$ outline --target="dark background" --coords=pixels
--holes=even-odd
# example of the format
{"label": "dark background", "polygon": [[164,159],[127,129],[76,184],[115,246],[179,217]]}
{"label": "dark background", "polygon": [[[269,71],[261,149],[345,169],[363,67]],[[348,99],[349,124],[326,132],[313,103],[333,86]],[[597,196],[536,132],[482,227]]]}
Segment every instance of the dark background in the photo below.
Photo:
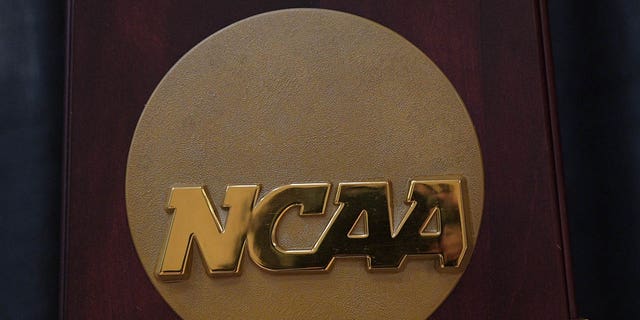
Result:
{"label": "dark background", "polygon": [[[596,319],[640,318],[640,295],[634,290],[640,286],[640,211],[634,201],[640,194],[640,9],[640,0],[616,1],[550,1],[549,10],[562,145],[577,305],[581,316]],[[0,215],[0,248],[2,256],[0,303],[0,319],[34,319],[55,318],[57,314],[58,271],[62,152],[64,73],[64,2],[37,0],[0,0],[0,113],[2,121],[0,128],[2,199],[3,211]]]}

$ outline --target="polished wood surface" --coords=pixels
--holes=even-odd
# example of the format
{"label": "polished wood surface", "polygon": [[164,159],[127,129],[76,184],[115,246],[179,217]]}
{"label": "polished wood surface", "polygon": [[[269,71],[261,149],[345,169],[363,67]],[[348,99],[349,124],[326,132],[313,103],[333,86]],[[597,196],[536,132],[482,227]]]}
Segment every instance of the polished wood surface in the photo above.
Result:
{"label": "polished wood surface", "polygon": [[67,319],[163,319],[178,318],[151,285],[136,255],[127,224],[124,193],[125,170],[129,145],[139,116],[148,97],[168,69],[187,51],[207,36],[229,24],[257,13],[289,7],[320,7],[349,12],[368,18],[394,30],[423,50],[446,74],[466,104],[479,136],[485,167],[485,204],[483,221],[471,264],[453,293],[433,315],[432,319],[569,319],[575,317],[568,264],[559,155],[553,101],[545,6],[537,1],[366,1],[357,3],[340,1],[248,1],[223,3],[219,1],[101,1],[87,0],[69,2],[65,210],[63,221],[63,264],[61,311]]}

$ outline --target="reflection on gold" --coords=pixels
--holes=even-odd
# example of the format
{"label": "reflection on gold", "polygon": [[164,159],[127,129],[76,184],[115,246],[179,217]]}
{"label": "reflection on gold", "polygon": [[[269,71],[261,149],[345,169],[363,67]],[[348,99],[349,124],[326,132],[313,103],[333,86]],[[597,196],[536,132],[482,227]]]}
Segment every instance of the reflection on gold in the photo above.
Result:
{"label": "reflection on gold", "polygon": [[172,188],[169,200],[168,211],[174,213],[164,251],[158,264],[158,269],[156,273],[159,279],[167,281],[181,280],[187,278],[190,269],[191,253],[194,241],[198,244],[206,271],[210,276],[234,274],[239,271],[241,255],[244,249],[244,241],[250,217],[249,214],[257,196],[259,188],[257,185],[233,186],[228,187],[222,207],[230,209],[226,224],[226,228],[223,230],[215,209],[203,187]]}
{"label": "reflection on gold", "polygon": [[[338,185],[334,202],[338,207],[311,249],[285,249],[280,246],[276,236],[282,214],[294,206],[300,207],[300,217],[326,214],[330,183],[292,184],[274,189],[256,203],[256,198],[260,188],[256,185],[228,186],[223,207],[229,209],[226,227],[222,228],[215,209],[203,187],[172,188],[168,207],[173,216],[168,238],[158,266],[157,275],[159,279],[167,281],[185,279],[188,275],[193,242],[198,244],[208,275],[238,274],[246,238],[250,256],[257,265],[268,271],[328,271],[336,257],[362,257],[366,259],[368,270],[400,270],[407,256],[435,258],[437,269],[460,271],[468,247],[465,222],[464,195],[465,190],[464,181],[461,177],[442,177],[435,179],[411,180],[405,203],[409,206],[396,229],[394,225],[389,182],[364,182],[342,183]],[[364,224],[362,232],[356,233],[355,229],[357,224]]]}
{"label": "reflection on gold", "polygon": [[414,193],[435,209],[440,210],[440,220],[437,224],[439,236],[438,240],[438,251],[441,255],[440,258],[443,266],[459,266],[464,254],[468,247],[467,244],[466,229],[464,224],[465,220],[463,206],[460,205],[463,201],[462,179],[459,183],[453,183],[446,180],[440,181],[425,181],[415,184]]}

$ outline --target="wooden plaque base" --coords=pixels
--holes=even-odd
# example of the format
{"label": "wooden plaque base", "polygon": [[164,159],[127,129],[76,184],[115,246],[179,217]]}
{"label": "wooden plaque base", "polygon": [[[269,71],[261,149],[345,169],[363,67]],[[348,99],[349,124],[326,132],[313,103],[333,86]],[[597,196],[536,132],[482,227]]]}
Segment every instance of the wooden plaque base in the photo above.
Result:
{"label": "wooden plaque base", "polygon": [[356,3],[340,1],[168,1],[103,1],[69,1],[67,69],[65,211],[63,217],[63,254],[61,310],[64,319],[165,319],[178,317],[151,285],[136,255],[127,224],[124,191],[125,171],[130,142],[138,119],[148,97],[168,69],[188,50],[207,36],[236,21],[262,12],[291,7],[317,7],[349,12],[375,21],[398,32],[426,53],[446,74],[465,102],[478,133],[484,161],[485,175],[485,203],[483,221],[471,264],[454,291],[431,317],[437,319],[575,319],[565,219],[545,1],[367,1]]}

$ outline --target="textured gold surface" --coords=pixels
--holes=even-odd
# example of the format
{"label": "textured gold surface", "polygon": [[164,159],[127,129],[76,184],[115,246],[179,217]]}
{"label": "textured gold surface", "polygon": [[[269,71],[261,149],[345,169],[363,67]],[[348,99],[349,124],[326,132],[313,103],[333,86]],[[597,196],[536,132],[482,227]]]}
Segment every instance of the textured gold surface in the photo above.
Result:
{"label": "textured gold surface", "polygon": [[[366,272],[365,259],[337,259],[329,273],[274,274],[249,263],[239,264],[240,277],[210,278],[203,270],[200,254],[193,255],[193,270],[190,279],[178,282],[164,282],[153,276],[173,217],[165,211],[172,187],[206,186],[213,203],[223,203],[227,185],[261,185],[260,197],[279,186],[295,183],[329,183],[390,181],[395,227],[409,207],[403,202],[410,179],[422,176],[458,175],[465,178],[468,186],[468,217],[470,253],[480,225],[484,185],[480,151],[473,127],[463,104],[447,79],[423,53],[397,34],[370,21],[351,15],[327,10],[295,9],[262,14],[239,22],[209,37],[185,55],[168,73],[151,96],[136,129],[129,154],[126,191],[129,223],[136,248],[150,279],[163,297],[185,319],[235,318],[313,319],[344,318],[380,319],[387,318],[416,319],[425,318],[445,299],[462,274],[437,272],[429,262],[409,259],[401,272],[388,273]],[[297,214],[283,214],[278,223],[286,233],[277,234],[278,243],[285,248],[311,248],[328,222],[329,215],[302,217]],[[221,227],[227,223],[226,211],[219,210]],[[330,202],[327,209],[333,212],[337,207]],[[336,190],[331,190],[330,199],[335,199]]]}

